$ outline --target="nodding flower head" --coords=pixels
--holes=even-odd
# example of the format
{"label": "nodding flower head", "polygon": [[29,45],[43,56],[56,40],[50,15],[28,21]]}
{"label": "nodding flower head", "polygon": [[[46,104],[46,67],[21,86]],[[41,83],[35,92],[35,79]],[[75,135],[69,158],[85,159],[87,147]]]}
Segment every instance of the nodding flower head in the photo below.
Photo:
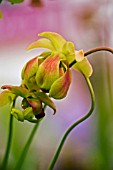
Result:
{"label": "nodding flower head", "polygon": [[72,76],[71,75],[71,68],[73,68],[79,71],[86,77],[87,77],[91,76],[92,72],[92,68],[90,64],[84,55],[84,53],[82,50],[78,51],[76,51],[73,43],[65,40],[62,36],[56,33],[52,32],[44,32],[38,35],[42,37],[28,46],[27,50],[31,50],[35,48],[44,48],[45,50],[44,52],[28,61],[24,66],[21,73],[22,81],[20,86],[14,86],[6,85],[2,86],[2,89],[6,89],[0,95],[0,106],[6,105],[7,103],[11,104],[16,98],[20,96],[22,100],[21,106],[23,110],[19,110],[14,107],[12,108],[11,112],[18,120],[22,121],[27,120],[31,122],[37,122],[37,119],[39,119],[45,116],[44,109],[46,105],[53,109],[55,114],[56,108],[53,102],[50,97],[54,98],[55,99],[60,99],[64,98],[67,94],[69,87],[71,83]]}
{"label": "nodding flower head", "polygon": [[31,90],[35,90],[39,89],[45,92],[48,92],[50,97],[52,97],[56,99],[61,99],[65,97],[69,88],[71,81],[71,74],[70,70],[69,65],[75,58],[75,54],[74,45],[72,42],[66,42],[66,40],[60,35],[56,33],[50,32],[44,32],[38,35],[45,37],[40,39],[28,46],[27,50],[30,50],[36,48],[45,48],[45,52],[41,53],[39,56],[32,59],[25,65],[22,71],[22,76],[23,82],[22,84]]}

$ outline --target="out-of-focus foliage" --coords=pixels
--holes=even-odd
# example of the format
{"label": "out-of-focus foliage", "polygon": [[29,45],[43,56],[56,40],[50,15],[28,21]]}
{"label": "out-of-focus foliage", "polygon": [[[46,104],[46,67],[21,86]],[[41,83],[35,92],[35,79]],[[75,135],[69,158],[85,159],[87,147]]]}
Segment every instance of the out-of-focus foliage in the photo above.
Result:
{"label": "out-of-focus foliage", "polygon": [[23,2],[25,0],[7,0],[12,4],[18,4]]}
{"label": "out-of-focus foliage", "polygon": [[2,11],[0,11],[0,19],[2,19],[3,15],[2,16]]}

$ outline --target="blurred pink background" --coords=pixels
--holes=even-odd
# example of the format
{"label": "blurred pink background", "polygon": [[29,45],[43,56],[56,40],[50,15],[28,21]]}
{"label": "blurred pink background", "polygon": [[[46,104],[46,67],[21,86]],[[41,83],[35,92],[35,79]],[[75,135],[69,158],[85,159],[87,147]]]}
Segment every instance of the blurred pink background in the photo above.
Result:
{"label": "blurred pink background", "polygon": [[[9,2],[5,1],[0,5],[0,9],[3,13],[3,17],[0,21],[0,86],[6,84],[19,85],[21,82],[21,70],[24,64],[31,58],[39,53],[39,50],[35,50],[30,52],[26,52],[26,47],[33,41],[38,39],[37,34],[44,31],[51,31],[59,33],[69,41],[73,41],[77,50],[82,49],[86,51],[92,48],[103,45],[113,46],[113,32],[112,28],[113,24],[112,20],[113,12],[113,1],[107,0],[64,0],[40,0],[35,6],[30,1],[26,0],[22,3],[17,5],[11,5]],[[113,60],[110,54],[106,53],[99,53],[94,55],[88,56],[88,58],[94,68],[94,73],[91,79],[95,92],[97,100],[96,99],[97,104],[96,111],[88,120],[77,127],[70,135],[63,148],[55,167],[56,170],[91,170],[95,169],[100,170],[104,164],[104,159],[107,159],[102,155],[108,153],[101,153],[101,148],[98,152],[98,143],[102,141],[99,137],[102,132],[98,130],[99,126],[98,125],[99,119],[97,115],[99,99],[98,95],[102,96],[103,93],[107,93],[107,97],[103,95],[102,99],[106,98],[109,104],[109,88],[106,77],[112,74],[112,64]],[[57,111],[56,115],[52,115],[52,111],[48,109],[47,110],[46,116],[41,124],[39,129],[32,144],[24,165],[22,170],[46,170],[48,165],[65,130],[76,120],[89,111],[90,107],[90,95],[85,81],[81,74],[73,70],[73,80],[70,89],[66,98],[60,101],[54,101],[57,107]],[[21,123],[15,120],[14,124],[15,128],[14,132],[13,149],[10,159],[13,164],[19,155],[20,148],[23,146],[28,136],[33,125],[27,122]],[[5,144],[7,137],[8,119],[10,115],[1,113],[0,116],[0,152],[1,158],[4,152]],[[110,157],[107,157],[110,163],[106,162],[108,169],[106,170],[112,170],[111,168],[113,165],[111,162],[113,154],[109,153]],[[108,122],[106,124],[110,125],[107,135],[111,135],[111,122],[113,116],[110,115]],[[99,94],[99,87],[104,88],[102,92]],[[103,76],[106,81],[101,81]],[[106,62],[108,65],[109,70],[107,70]],[[107,105],[105,110],[109,110]],[[103,120],[107,120],[105,116]],[[102,127],[106,127],[104,123]],[[108,143],[112,141],[113,137],[111,139]],[[1,112],[5,111],[1,109]]]}

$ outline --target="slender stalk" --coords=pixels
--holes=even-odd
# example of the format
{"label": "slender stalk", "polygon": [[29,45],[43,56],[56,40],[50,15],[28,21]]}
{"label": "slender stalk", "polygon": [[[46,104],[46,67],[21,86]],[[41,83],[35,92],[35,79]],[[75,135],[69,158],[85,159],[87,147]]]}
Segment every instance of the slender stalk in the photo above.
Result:
{"label": "slender stalk", "polygon": [[[1,168],[2,170],[6,170],[9,156],[11,145],[12,137],[13,123],[13,115],[10,114],[9,126],[8,130],[9,128],[9,131],[7,145],[4,158],[2,164]],[[15,100],[14,100],[12,105],[11,108],[14,107],[15,103]]]}
{"label": "slender stalk", "polygon": [[94,48],[84,53],[85,57],[86,56],[95,52],[102,51],[107,51],[112,53],[113,55],[113,49],[105,46],[101,46],[101,47]]}
{"label": "slender stalk", "polygon": [[63,136],[58,147],[54,156],[48,168],[48,170],[52,170],[53,169],[56,162],[58,158],[60,153],[65,141],[66,141],[66,139],[71,131],[78,125],[88,118],[92,113],[94,109],[95,101],[94,92],[91,84],[89,79],[87,78],[85,78],[89,88],[91,96],[91,102],[92,100],[90,111],[84,116],[69,127]]}
{"label": "slender stalk", "polygon": [[[105,46],[100,46],[102,47],[97,47],[90,50],[84,53],[84,56],[87,56],[93,53],[101,51],[107,51],[113,54],[113,49]],[[70,69],[76,62],[76,60],[73,61],[73,62],[69,64]]]}
{"label": "slender stalk", "polygon": [[31,133],[24,148],[23,149],[23,150],[20,156],[18,161],[14,170],[20,170],[22,166],[27,155],[27,153],[28,151],[34,136],[39,125],[40,120],[38,123],[36,123],[32,131],[31,132]]}

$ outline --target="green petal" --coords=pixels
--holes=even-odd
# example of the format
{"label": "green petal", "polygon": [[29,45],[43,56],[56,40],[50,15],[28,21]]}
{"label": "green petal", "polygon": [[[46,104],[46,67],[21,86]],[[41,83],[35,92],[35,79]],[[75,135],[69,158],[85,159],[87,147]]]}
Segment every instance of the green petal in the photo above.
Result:
{"label": "green petal", "polygon": [[13,101],[15,97],[16,96],[9,91],[7,90],[5,91],[3,91],[0,95],[0,107],[1,107],[9,103],[10,105],[11,101]]}
{"label": "green petal", "polygon": [[48,95],[43,92],[36,92],[35,94],[39,100],[40,100],[48,106],[54,110],[54,115],[56,111],[56,106],[55,105]]}
{"label": "green petal", "polygon": [[24,121],[24,117],[23,112],[15,108],[12,108],[11,113],[16,119],[23,122]]}
{"label": "green petal", "polygon": [[81,62],[77,62],[77,63],[73,65],[73,68],[78,70],[83,74],[84,74],[86,78],[87,76],[87,78],[91,76],[93,71],[92,67],[88,60],[86,59],[88,58],[84,58]]}
{"label": "green petal", "polygon": [[38,69],[36,76],[36,81],[38,86],[43,89],[49,90],[54,81],[59,78],[59,67],[60,59],[59,55],[55,54],[57,55],[52,55],[45,59],[43,63],[41,63]]}
{"label": "green petal", "polygon": [[75,48],[73,43],[71,42],[66,42],[63,47],[63,52],[66,56],[66,58],[69,64],[75,60]]}
{"label": "green petal", "polygon": [[67,94],[71,81],[72,77],[71,79],[71,73],[69,69],[68,68],[64,75],[55,81],[51,87],[51,88],[49,92],[49,96],[55,98],[56,99],[60,99],[64,98]]}
{"label": "green petal", "polygon": [[28,107],[24,110],[23,111],[24,119],[28,120],[33,118],[34,116],[33,112],[32,107]]}
{"label": "green petal", "polygon": [[3,88],[1,89],[7,89],[11,91],[11,93],[15,94],[17,96],[25,97],[25,98],[29,96],[29,92],[26,88],[18,86],[5,85],[1,87]]}
{"label": "green petal", "polygon": [[49,39],[49,41],[50,39],[53,46],[54,46],[55,50],[61,50],[63,46],[66,42],[66,40],[60,35],[54,32],[43,32],[39,34],[38,35],[38,36],[42,36]]}
{"label": "green petal", "polygon": [[42,38],[34,42],[27,47],[27,50],[31,50],[35,48],[45,48],[50,50],[54,50],[54,46],[52,45],[51,41],[45,38]]}

